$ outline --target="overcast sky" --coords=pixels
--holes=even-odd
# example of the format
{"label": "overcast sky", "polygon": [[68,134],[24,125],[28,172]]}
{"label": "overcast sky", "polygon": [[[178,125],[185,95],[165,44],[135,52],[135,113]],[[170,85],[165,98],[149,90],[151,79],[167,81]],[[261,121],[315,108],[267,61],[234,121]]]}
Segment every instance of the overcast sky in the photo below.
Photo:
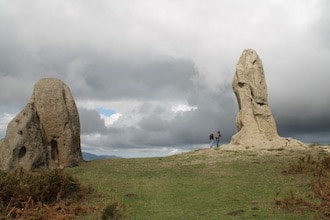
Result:
{"label": "overcast sky", "polygon": [[0,137],[4,137],[8,122],[23,109],[32,94],[33,86],[40,78],[55,77],[61,79],[70,87],[79,110],[81,125],[81,139],[83,151],[99,154],[112,154],[125,157],[162,156],[208,146],[208,133],[221,130],[223,136],[222,143],[228,143],[236,131],[235,118],[239,108],[231,86],[236,64],[243,50],[249,48],[255,49],[263,62],[268,90],[270,106],[276,121],[279,134],[284,137],[293,137],[305,142],[330,143],[330,15],[330,1],[324,0],[233,0],[229,1],[211,0],[107,0],[90,1],[56,0],[51,1],[37,0],[0,0]]}

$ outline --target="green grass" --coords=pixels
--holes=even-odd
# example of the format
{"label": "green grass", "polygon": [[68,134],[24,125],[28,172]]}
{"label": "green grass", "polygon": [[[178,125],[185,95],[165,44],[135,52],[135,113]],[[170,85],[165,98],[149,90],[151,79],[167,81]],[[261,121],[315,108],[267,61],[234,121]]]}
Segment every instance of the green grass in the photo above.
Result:
{"label": "green grass", "polygon": [[66,170],[79,179],[82,183],[90,185],[96,190],[97,194],[90,198],[90,204],[97,207],[97,211],[83,217],[79,215],[78,219],[100,219],[100,212],[113,203],[120,204],[118,208],[123,219],[312,219],[316,214],[310,211],[290,212],[274,205],[276,200],[293,194],[309,200],[317,200],[312,194],[310,186],[310,178],[300,175],[284,175],[282,171],[291,163],[308,152],[290,152],[286,151],[270,152],[263,154],[257,154],[250,151],[244,152],[234,152],[208,149],[168,157],[156,158],[121,159],[110,159],[87,162],[78,167]]}

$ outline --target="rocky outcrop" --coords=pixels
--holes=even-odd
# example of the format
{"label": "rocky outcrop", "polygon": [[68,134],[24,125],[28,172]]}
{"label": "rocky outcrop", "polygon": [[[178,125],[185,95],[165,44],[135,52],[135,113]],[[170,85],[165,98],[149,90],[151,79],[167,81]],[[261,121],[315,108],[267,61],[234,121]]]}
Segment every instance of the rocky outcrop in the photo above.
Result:
{"label": "rocky outcrop", "polygon": [[254,148],[267,148],[300,147],[306,147],[303,143],[297,140],[290,138],[283,138],[278,135],[275,121],[268,102],[268,98],[267,87],[262,62],[261,60],[255,51],[251,49],[244,50],[237,64],[232,86],[237,99],[239,110],[236,119],[236,124],[238,131],[232,138],[230,144],[222,147],[227,148],[232,148],[236,149],[241,148],[245,149]]}
{"label": "rocky outcrop", "polygon": [[33,93],[28,103],[25,107],[8,125],[5,138],[0,141],[0,163],[2,170],[8,171],[15,169],[31,170],[36,168],[45,167],[53,168],[64,167],[68,167],[76,165],[82,160],[82,156],[80,142],[80,125],[78,112],[71,92],[68,86],[58,79],[50,78],[40,79],[35,85]]}

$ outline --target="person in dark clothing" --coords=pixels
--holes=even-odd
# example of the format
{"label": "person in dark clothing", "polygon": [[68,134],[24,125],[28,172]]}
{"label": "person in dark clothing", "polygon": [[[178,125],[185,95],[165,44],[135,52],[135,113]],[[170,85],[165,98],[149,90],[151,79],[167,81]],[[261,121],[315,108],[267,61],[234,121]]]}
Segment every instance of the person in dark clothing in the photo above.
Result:
{"label": "person in dark clothing", "polygon": [[210,144],[210,148],[214,147],[213,146],[214,140],[214,136],[212,132],[209,136]]}
{"label": "person in dark clothing", "polygon": [[221,136],[221,135],[220,131],[218,131],[215,137],[216,138],[217,148],[219,147],[219,143]]}

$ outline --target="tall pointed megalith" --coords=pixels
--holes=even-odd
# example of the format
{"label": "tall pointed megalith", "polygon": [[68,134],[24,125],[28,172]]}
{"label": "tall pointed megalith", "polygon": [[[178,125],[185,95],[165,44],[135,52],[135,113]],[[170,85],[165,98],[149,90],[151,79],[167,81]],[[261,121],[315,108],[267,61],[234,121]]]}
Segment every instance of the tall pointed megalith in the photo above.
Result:
{"label": "tall pointed megalith", "polygon": [[239,111],[236,118],[237,133],[232,137],[230,145],[237,146],[241,146],[245,148],[281,148],[287,146],[305,146],[304,144],[291,138],[283,138],[278,135],[276,124],[269,105],[267,88],[263,66],[261,60],[255,51],[251,49],[245,49],[243,52],[236,66],[236,71],[232,82],[232,86],[237,99]]}

